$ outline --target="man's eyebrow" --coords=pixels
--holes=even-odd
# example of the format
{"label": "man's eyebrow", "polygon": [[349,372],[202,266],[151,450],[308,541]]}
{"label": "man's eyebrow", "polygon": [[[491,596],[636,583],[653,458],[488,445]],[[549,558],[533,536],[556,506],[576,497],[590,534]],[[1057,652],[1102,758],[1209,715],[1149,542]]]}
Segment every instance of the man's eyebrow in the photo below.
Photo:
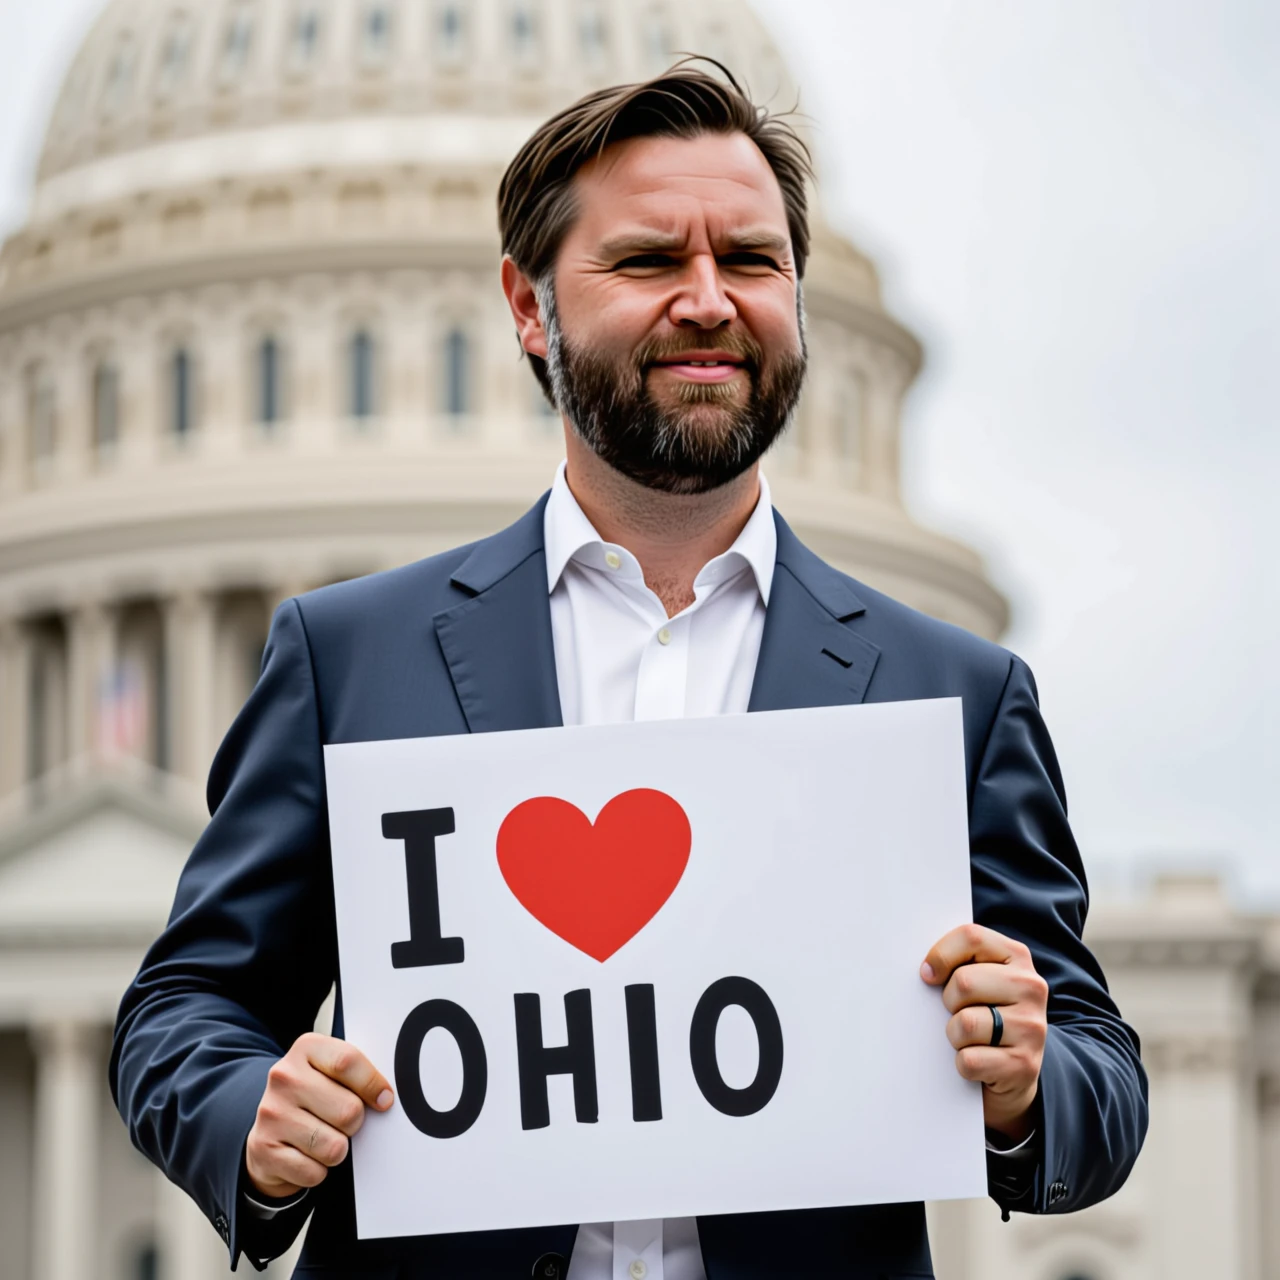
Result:
{"label": "man's eyebrow", "polygon": [[608,239],[601,244],[599,250],[600,256],[604,258],[619,258],[643,253],[664,252],[680,248],[684,242],[684,238],[673,233],[637,229],[620,233]]}
{"label": "man's eyebrow", "polygon": [[789,238],[771,230],[760,229],[731,234],[727,239],[730,250],[736,252],[741,251],[766,249],[781,253],[789,249],[790,245]]}

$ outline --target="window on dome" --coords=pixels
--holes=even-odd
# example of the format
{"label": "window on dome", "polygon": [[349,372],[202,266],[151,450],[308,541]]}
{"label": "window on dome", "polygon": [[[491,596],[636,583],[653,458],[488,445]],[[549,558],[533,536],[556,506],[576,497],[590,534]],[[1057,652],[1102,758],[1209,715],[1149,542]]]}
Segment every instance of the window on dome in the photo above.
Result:
{"label": "window on dome", "polygon": [[663,16],[658,11],[652,11],[644,17],[642,31],[642,47],[647,66],[655,75],[668,68],[672,60],[674,41],[671,31]]}
{"label": "window on dome", "polygon": [[136,60],[136,45],[132,34],[127,33],[119,39],[108,67],[103,89],[102,104],[107,111],[118,110],[127,100],[132,84]]}
{"label": "window on dome", "polygon": [[458,0],[437,0],[435,15],[435,47],[437,60],[445,65],[454,66],[461,64],[465,57],[467,35],[464,9]]}
{"label": "window on dome", "polygon": [[392,14],[389,4],[374,2],[366,5],[362,16],[360,42],[361,60],[367,66],[377,66],[387,62],[391,48]]}
{"label": "window on dome", "polygon": [[310,3],[299,6],[294,13],[289,42],[288,69],[295,73],[306,72],[313,64],[319,49],[321,29],[321,17],[318,4]]}
{"label": "window on dome", "polygon": [[33,468],[40,471],[52,464],[57,444],[57,419],[55,387],[51,371],[42,363],[29,368],[27,376],[27,458]]}
{"label": "window on dome", "polygon": [[446,337],[444,347],[444,410],[450,417],[457,418],[464,416],[472,411],[470,392],[470,374],[471,356],[469,339],[461,328],[453,328]]}
{"label": "window on dome", "polygon": [[190,435],[194,427],[192,358],[188,350],[180,345],[171,355],[168,372],[169,412],[169,425],[172,436],[179,441],[185,441]]}
{"label": "window on dome", "polygon": [[367,329],[361,327],[351,336],[348,355],[348,405],[351,418],[363,421],[373,416],[376,411],[375,380],[375,347],[373,338]]}
{"label": "window on dome", "polygon": [[284,360],[280,342],[273,334],[263,335],[258,345],[256,357],[255,416],[257,422],[268,430],[284,418]]}
{"label": "window on dome", "polygon": [[253,16],[249,6],[242,4],[234,9],[228,19],[224,32],[218,70],[220,79],[225,85],[234,82],[242,76],[247,66],[252,48],[253,32]]}
{"label": "window on dome", "polygon": [[98,461],[106,461],[113,455],[119,440],[119,378],[116,366],[108,360],[100,360],[94,368],[92,379],[92,445]]}
{"label": "window on dome", "polygon": [[531,0],[513,0],[510,12],[510,32],[512,49],[516,62],[523,66],[530,67],[537,64],[539,48],[539,34],[538,13]]}
{"label": "window on dome", "polygon": [[858,373],[851,373],[844,379],[838,403],[835,444],[837,455],[856,465],[861,459],[866,391],[865,380]]}
{"label": "window on dome", "polygon": [[607,43],[607,35],[605,18],[598,0],[583,0],[579,13],[579,41],[584,62],[590,66],[599,66],[604,60]]}
{"label": "window on dome", "polygon": [[186,73],[192,44],[192,25],[188,14],[179,12],[172,16],[162,47],[156,85],[157,91],[162,97],[167,96],[177,89]]}

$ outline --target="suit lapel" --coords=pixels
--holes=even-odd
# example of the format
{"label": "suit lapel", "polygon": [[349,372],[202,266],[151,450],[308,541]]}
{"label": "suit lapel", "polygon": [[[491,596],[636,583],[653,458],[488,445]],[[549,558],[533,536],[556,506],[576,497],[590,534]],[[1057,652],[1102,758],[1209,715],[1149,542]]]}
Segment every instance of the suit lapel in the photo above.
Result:
{"label": "suit lapel", "polygon": [[845,624],[866,611],[850,580],[827,565],[805,547],[775,511],[778,540],[777,557],[758,662],[748,709],[752,712],[862,703],[879,657],[879,648]]}
{"label": "suit lapel", "polygon": [[552,636],[543,533],[544,498],[514,526],[480,543],[452,575],[454,585],[473,594],[471,598],[434,616],[435,630],[470,732],[558,727],[562,724]]}

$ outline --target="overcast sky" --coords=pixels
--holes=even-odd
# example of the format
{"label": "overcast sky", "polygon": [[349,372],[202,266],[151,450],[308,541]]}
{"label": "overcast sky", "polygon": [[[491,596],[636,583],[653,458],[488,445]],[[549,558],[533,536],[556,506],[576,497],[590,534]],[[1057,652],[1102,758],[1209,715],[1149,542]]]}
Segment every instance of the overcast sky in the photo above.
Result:
{"label": "overcast sky", "polygon": [[[1064,769],[1075,827],[1096,885],[1118,892],[1167,864],[1223,870],[1242,904],[1280,906],[1280,517],[1280,249],[1280,3],[1253,0],[754,0],[788,57],[817,130],[827,215],[878,263],[888,307],[925,340],[927,365],[907,404],[903,480],[916,516],[979,547],[1015,612],[1007,643],[1033,665]],[[43,124],[60,76],[100,0],[0,0],[0,232],[21,221]]]}

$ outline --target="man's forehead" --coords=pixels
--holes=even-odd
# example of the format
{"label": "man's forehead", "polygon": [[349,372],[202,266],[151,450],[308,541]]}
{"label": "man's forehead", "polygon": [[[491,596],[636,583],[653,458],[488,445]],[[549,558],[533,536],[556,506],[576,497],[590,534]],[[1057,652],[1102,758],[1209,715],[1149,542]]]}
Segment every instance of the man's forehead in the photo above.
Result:
{"label": "man's forehead", "polygon": [[576,174],[579,219],[596,235],[647,232],[656,237],[685,236],[690,218],[711,215],[726,230],[786,234],[786,210],[778,182],[764,155],[744,134],[705,134],[690,138],[642,138],[615,144]]}

